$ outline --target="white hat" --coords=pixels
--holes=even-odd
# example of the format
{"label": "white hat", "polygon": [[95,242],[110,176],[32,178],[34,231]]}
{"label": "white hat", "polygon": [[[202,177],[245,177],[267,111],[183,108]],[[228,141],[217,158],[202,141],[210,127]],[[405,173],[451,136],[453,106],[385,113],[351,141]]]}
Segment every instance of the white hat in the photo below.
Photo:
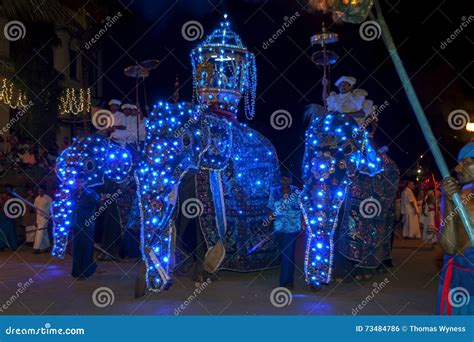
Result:
{"label": "white hat", "polygon": [[137,110],[138,109],[137,106],[132,104],[131,106],[130,104],[130,108],[133,110]]}
{"label": "white hat", "polygon": [[126,103],[127,104],[123,104],[121,107],[122,110],[128,109],[132,109],[133,105]]}
{"label": "white hat", "polygon": [[121,101],[116,99],[111,99],[108,104],[109,104],[109,106],[113,105],[114,104],[119,106],[121,105]]}
{"label": "white hat", "polygon": [[339,78],[335,83],[336,86],[339,86],[341,82],[346,82],[350,84],[352,86],[356,83],[356,79],[353,77],[347,76],[343,76]]}

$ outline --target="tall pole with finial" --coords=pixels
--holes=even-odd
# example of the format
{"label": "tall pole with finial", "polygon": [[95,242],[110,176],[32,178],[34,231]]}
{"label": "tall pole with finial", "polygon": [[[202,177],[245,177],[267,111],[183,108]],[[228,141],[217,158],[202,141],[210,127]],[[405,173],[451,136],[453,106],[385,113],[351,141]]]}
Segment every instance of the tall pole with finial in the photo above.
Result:
{"label": "tall pole with finial", "polygon": [[328,95],[329,85],[328,77],[329,73],[329,67],[337,61],[338,57],[334,52],[327,50],[326,44],[331,43],[338,42],[338,35],[327,31],[324,22],[322,24],[322,32],[315,35],[311,37],[311,45],[321,45],[323,51],[318,51],[312,54],[312,59],[315,64],[323,66],[323,92],[322,94],[324,106]]}

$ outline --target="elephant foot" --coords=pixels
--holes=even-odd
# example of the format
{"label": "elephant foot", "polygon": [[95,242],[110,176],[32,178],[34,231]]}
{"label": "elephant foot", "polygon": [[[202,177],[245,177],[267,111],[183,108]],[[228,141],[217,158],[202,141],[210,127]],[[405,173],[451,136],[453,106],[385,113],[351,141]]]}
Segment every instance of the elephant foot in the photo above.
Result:
{"label": "elephant foot", "polygon": [[216,244],[207,251],[203,265],[204,270],[209,273],[214,273],[217,271],[225,256],[225,249],[220,239]]}
{"label": "elephant foot", "polygon": [[144,261],[141,261],[139,265],[138,271],[137,275],[135,279],[135,300],[144,296],[146,291],[146,266]]}

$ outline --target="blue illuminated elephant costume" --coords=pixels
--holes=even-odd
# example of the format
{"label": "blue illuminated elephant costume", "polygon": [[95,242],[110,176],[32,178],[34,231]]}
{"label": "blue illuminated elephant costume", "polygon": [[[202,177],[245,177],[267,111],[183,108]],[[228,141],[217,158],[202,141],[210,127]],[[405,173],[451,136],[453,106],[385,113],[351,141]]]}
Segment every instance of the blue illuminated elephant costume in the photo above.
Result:
{"label": "blue illuminated elephant costume", "polygon": [[194,79],[194,95],[197,105],[184,104],[172,105],[159,102],[148,121],[145,154],[146,160],[137,174],[142,222],[142,237],[143,253],[147,266],[147,284],[149,289],[162,290],[169,285],[172,227],[178,184],[188,170],[195,169],[195,197],[182,201],[181,210],[186,211],[183,205],[190,204],[189,211],[197,213],[198,225],[203,235],[207,249],[206,257],[219,250],[218,260],[209,271],[213,272],[219,269],[239,271],[251,271],[269,268],[277,265],[277,249],[273,240],[263,243],[271,233],[270,228],[263,224],[269,213],[267,207],[270,188],[278,182],[278,162],[276,153],[271,143],[261,135],[237,120],[239,101],[244,97],[245,113],[249,119],[253,118],[256,89],[256,70],[254,56],[248,52],[237,34],[229,29],[229,22],[225,21],[191,53]]}
{"label": "blue illuminated elephant costume", "polygon": [[[279,172],[277,155],[271,143],[260,134],[237,120],[238,106],[243,96],[246,117],[250,120],[254,114],[256,90],[256,70],[254,57],[243,45],[238,35],[229,29],[229,22],[225,21],[200,45],[191,54],[194,79],[194,97],[196,104],[183,103],[179,104],[157,103],[147,121],[144,153],[135,174],[141,221],[141,241],[142,255],[146,265],[146,284],[148,289],[158,291],[165,289],[171,284],[170,274],[172,270],[175,254],[173,242],[176,204],[182,202],[180,209],[194,215],[205,241],[208,255],[217,255],[218,259],[209,271],[214,272],[220,269],[239,271],[254,271],[278,266],[277,249],[273,240],[268,238],[271,234],[270,227],[264,224],[268,216],[267,206],[270,188],[278,183]],[[184,176],[193,168],[196,196],[185,200],[177,198],[179,185]],[[54,205],[69,213],[72,209],[65,209],[62,201]],[[56,251],[64,249],[64,244],[60,238]],[[66,237],[59,225],[59,233]],[[186,203],[190,204],[189,208],[182,208]]]}
{"label": "blue illuminated elephant costume", "polygon": [[306,132],[306,145],[303,163],[303,174],[304,188],[301,195],[303,211],[307,225],[307,239],[305,255],[305,272],[307,285],[316,287],[330,282],[332,278],[335,249],[335,234],[339,224],[341,206],[344,202],[351,199],[348,193],[351,184],[358,175],[364,175],[372,179],[383,172],[384,161],[377,155],[368,138],[367,132],[360,132],[357,122],[349,115],[341,113],[326,113],[321,110],[312,115],[310,125]]}
{"label": "blue illuminated elephant costume", "polygon": [[107,180],[116,183],[122,183],[129,177],[132,164],[132,155],[126,150],[112,143],[106,138],[100,135],[94,135],[74,140],[72,145],[64,150],[58,158],[56,165],[56,172],[61,182],[58,193],[55,198],[52,207],[52,211],[54,227],[54,247],[51,255],[61,258],[65,256],[66,248],[72,220],[73,211],[75,204],[74,193],[76,190],[78,175],[86,179],[86,187],[100,186]]}

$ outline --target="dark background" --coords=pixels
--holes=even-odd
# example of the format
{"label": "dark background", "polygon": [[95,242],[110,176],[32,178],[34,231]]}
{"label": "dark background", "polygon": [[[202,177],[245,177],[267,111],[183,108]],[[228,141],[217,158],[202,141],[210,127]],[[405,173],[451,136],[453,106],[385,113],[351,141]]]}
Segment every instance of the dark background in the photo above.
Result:
{"label": "dark background", "polygon": [[[97,9],[104,16],[122,12],[122,17],[99,42],[104,54],[104,99],[115,97],[134,99],[133,80],[123,75],[123,68],[138,61],[154,58],[161,60],[161,64],[146,81],[150,104],[159,100],[169,100],[173,93],[176,73],[180,80],[180,101],[192,101],[191,68],[189,54],[200,40],[189,42],[182,38],[181,27],[189,20],[198,20],[204,28],[203,39],[217,27],[224,13],[228,13],[232,29],[238,33],[249,50],[256,55],[258,82],[256,117],[249,125],[267,136],[276,147],[280,161],[299,176],[304,149],[303,141],[305,126],[303,120],[304,107],[309,103],[321,103],[321,88],[322,69],[311,62],[311,55],[318,48],[310,45],[310,36],[321,31],[322,21],[331,31],[339,34],[339,42],[328,47],[341,57],[332,70],[331,87],[339,75],[353,75],[358,81],[356,86],[368,90],[370,99],[379,105],[388,100],[389,106],[381,113],[376,139],[380,146],[387,145],[390,150],[389,154],[398,164],[404,177],[411,176],[421,154],[426,154],[421,163],[424,172],[430,169],[437,171],[391,60],[381,38],[373,41],[365,41],[359,36],[359,24],[334,24],[329,14],[309,11],[306,1],[273,0],[249,1],[190,0],[184,1],[161,0],[157,1],[121,1]],[[461,24],[463,15],[469,17],[468,2],[458,1],[381,1],[385,17],[407,71],[410,76],[449,166],[453,168],[458,149],[471,138],[466,130],[452,130],[447,123],[448,114],[455,109],[462,109],[472,114],[473,100],[472,32],[473,22],[451,43],[443,50],[440,46]],[[280,108],[291,112],[293,122],[290,128],[280,131],[273,129],[269,122],[271,114]],[[283,24],[285,16],[290,17],[298,11],[301,16],[266,50],[262,46]],[[241,121],[246,121],[242,114]]]}

